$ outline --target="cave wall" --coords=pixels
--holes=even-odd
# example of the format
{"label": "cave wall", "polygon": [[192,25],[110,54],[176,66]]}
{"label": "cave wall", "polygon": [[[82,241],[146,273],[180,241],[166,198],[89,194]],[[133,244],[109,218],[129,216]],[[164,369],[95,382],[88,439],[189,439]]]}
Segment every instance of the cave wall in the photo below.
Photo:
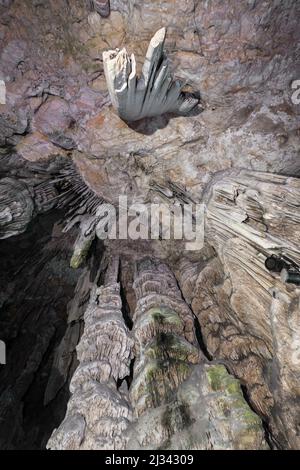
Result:
{"label": "cave wall", "polygon": [[[200,253],[187,254],[180,243],[105,243],[109,260],[113,251],[121,256],[120,296],[125,325],[133,331],[137,345],[141,339],[133,318],[140,313],[133,265],[142,255],[165,262],[176,276],[185,303],[197,320],[197,347],[203,356],[203,366],[197,365],[186,390],[177,384],[173,391],[180,403],[188,390],[194,390],[219,420],[221,410],[206,399],[210,393],[224,404],[223,424],[230,422],[232,400],[238,399],[241,411],[247,403],[256,418],[255,446],[265,446],[265,437],[270,447],[299,448],[299,386],[298,347],[299,291],[294,287],[285,285],[265,270],[262,262],[267,253],[282,249],[299,263],[299,221],[297,199],[299,192],[299,106],[292,101],[292,82],[299,78],[299,32],[300,4],[296,0],[278,1],[245,0],[241,1],[131,1],[111,0],[109,17],[100,16],[85,0],[0,1],[0,78],[6,85],[6,104],[0,104],[0,186],[3,205],[8,192],[7,176],[16,181],[15,187],[26,186],[24,192],[35,208],[22,223],[23,234],[1,241],[1,338],[7,342],[8,360],[14,363],[13,370],[1,365],[1,447],[6,448],[44,448],[52,432],[63,421],[69,396],[69,383],[78,364],[75,350],[83,331],[84,317],[104,247],[91,237],[85,244],[86,223],[91,224],[89,208],[103,200],[116,203],[120,194],[127,195],[130,201],[153,201],[161,197],[174,200],[206,201],[208,209],[208,243]],[[166,49],[173,75],[186,81],[186,91],[197,91],[201,100],[199,112],[186,117],[165,115],[131,124],[122,121],[112,108],[105,82],[102,59],[102,51],[124,46],[136,55],[139,71],[150,39],[160,27],[167,27]],[[60,161],[72,163],[73,188],[86,193],[88,218],[65,234],[57,221],[70,218],[55,211],[47,203],[62,191],[46,181],[62,177]],[[168,446],[180,445],[175,422],[184,423],[186,408],[175,405],[167,395],[163,413],[155,405],[144,420],[153,412],[153,423],[162,422],[161,435]],[[222,440],[231,446],[234,440],[225,425],[223,437],[217,436],[191,444],[205,448],[218,447]],[[149,436],[137,443],[136,434],[144,429],[142,418],[134,417],[129,445],[145,447]],[[191,416],[197,421],[197,407],[191,402]],[[37,181],[47,186],[47,191],[37,192]],[[187,419],[185,436],[187,445],[191,422]],[[215,371],[209,375],[209,361],[214,361]],[[6,212],[0,215],[0,222],[9,220]],[[96,439],[93,435],[87,445],[92,446]],[[267,435],[262,436],[260,418]],[[197,423],[199,433],[206,425]],[[245,175],[233,171],[242,167]],[[137,363],[141,359],[136,345]],[[75,208],[83,202],[75,199]]]}

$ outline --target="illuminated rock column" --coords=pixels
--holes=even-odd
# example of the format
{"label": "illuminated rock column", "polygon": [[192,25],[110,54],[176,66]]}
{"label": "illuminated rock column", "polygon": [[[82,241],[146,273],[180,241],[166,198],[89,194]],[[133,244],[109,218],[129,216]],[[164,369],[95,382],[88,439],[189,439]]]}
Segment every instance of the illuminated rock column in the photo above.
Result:
{"label": "illuminated rock column", "polygon": [[120,380],[129,375],[133,343],[128,330],[124,322],[121,310],[120,285],[117,281],[118,277],[119,260],[117,258],[112,261],[106,273],[104,286],[96,287],[92,293],[90,302],[84,316],[85,328],[77,350],[79,365],[71,381],[70,388],[72,396],[68,404],[66,417],[58,429],[54,431],[48,443],[48,449],[91,449],[95,450],[108,449],[122,449],[126,446],[127,437],[126,430],[131,418],[131,412],[127,394],[127,386],[120,386]]}

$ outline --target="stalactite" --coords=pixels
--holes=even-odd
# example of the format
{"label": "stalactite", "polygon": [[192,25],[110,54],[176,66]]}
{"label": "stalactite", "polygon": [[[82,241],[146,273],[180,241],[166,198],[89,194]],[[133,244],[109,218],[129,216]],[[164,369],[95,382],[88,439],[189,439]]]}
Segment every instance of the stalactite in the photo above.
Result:
{"label": "stalactite", "polygon": [[38,214],[46,212],[55,207],[55,199],[57,196],[57,192],[51,181],[35,184],[30,180],[25,180],[7,177],[0,179],[0,239],[4,239],[16,235],[23,233],[27,228],[32,219]]}
{"label": "stalactite", "polygon": [[[138,358],[135,363],[133,382],[131,388],[131,395],[136,414],[140,416],[148,407],[157,406],[163,403],[168,393],[177,388],[178,384],[185,380],[190,372],[189,363],[196,363],[200,361],[201,355],[197,345],[194,329],[194,321],[191,311],[182,299],[173,275],[164,263],[157,266],[148,259],[141,262],[138,266],[137,278],[135,279],[134,286],[137,298],[137,306],[135,311],[133,332],[137,340]],[[155,390],[155,383],[162,385]]]}
{"label": "stalactite", "polygon": [[122,387],[118,389],[118,380],[122,379],[130,374],[129,368],[132,357],[132,350],[133,342],[123,319],[121,309],[120,287],[118,281],[119,258],[115,258],[111,263],[106,273],[104,285],[99,288],[94,287],[89,304],[84,316],[84,332],[77,348],[78,359],[80,363],[71,381],[70,390],[72,394],[65,419],[58,429],[54,431],[48,443],[48,448],[55,449],[122,449],[126,446],[127,436],[126,430],[131,418],[131,413],[126,390]]}
{"label": "stalactite", "polygon": [[135,415],[135,419],[129,428],[129,436],[128,449],[211,449],[266,448],[260,419],[251,411],[244,399],[238,382],[227,371],[222,364],[208,364],[200,350],[196,339],[193,314],[182,298],[174,276],[166,265],[149,259],[145,259],[138,263],[134,284],[137,300],[133,330],[136,342],[136,358],[130,394]]}
{"label": "stalactite", "polygon": [[[220,261],[213,261],[202,272],[197,279],[192,307],[199,319],[211,354],[226,359],[236,374],[247,384],[252,405],[270,422],[271,431],[284,448],[298,448],[300,444],[296,431],[299,412],[299,358],[296,352],[300,344],[299,329],[295,326],[299,321],[299,289],[296,285],[283,283],[279,273],[271,272],[265,267],[265,259],[272,255],[284,256],[299,265],[300,259],[299,241],[300,237],[299,201],[300,197],[300,179],[268,173],[244,170],[234,171],[213,181],[207,194],[206,227],[206,237],[218,253]],[[277,408],[276,403],[280,402],[281,406]]]}
{"label": "stalactite", "polygon": [[27,185],[21,181],[11,178],[4,178],[0,180],[0,238],[3,239],[24,232],[33,217],[34,211],[34,203],[29,189]]}
{"label": "stalactite", "polygon": [[81,217],[78,237],[75,242],[72,257],[70,262],[70,266],[75,269],[81,266],[86,259],[87,256],[92,243],[96,235],[95,232],[95,228],[94,217],[85,215]]}
{"label": "stalactite", "polygon": [[191,93],[183,92],[183,84],[179,81],[173,79],[164,50],[164,45],[166,33],[166,29],[162,28],[155,33],[151,40],[147,52],[141,78],[138,79],[136,73],[136,61],[133,53],[129,59],[126,49],[105,51],[103,54],[104,69],[108,88],[113,106],[117,111],[120,117],[126,121],[135,121],[143,118],[164,114],[162,113],[172,112],[180,114],[186,114],[196,107],[200,100]]}

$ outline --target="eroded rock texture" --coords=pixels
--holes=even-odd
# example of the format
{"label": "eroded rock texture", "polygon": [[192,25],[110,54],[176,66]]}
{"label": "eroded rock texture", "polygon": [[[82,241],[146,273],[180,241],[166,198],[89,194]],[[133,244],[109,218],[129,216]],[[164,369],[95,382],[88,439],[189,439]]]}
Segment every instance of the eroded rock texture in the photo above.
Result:
{"label": "eroded rock texture", "polygon": [[[298,78],[299,60],[299,2],[240,2],[230,1],[205,3],[192,0],[160,1],[111,1],[111,13],[108,19],[88,10],[85,1],[76,0],[68,3],[63,0],[35,3],[27,1],[16,0],[8,7],[1,7],[1,67],[0,79],[5,79],[7,92],[6,105],[0,105],[0,134],[2,145],[17,144],[20,155],[29,160],[47,159],[51,155],[67,155],[74,152],[84,178],[93,189],[106,200],[113,200],[115,195],[124,191],[129,197],[148,196],[150,179],[163,183],[170,179],[175,183],[187,187],[196,199],[216,172],[235,167],[289,174],[299,174],[299,106],[291,101],[293,91],[291,83]],[[198,115],[173,119],[166,115],[137,123],[133,128],[120,120],[110,105],[101,57],[104,50],[124,47],[135,52],[138,72],[141,68],[150,39],[162,26],[167,28],[166,51],[176,77],[188,82],[189,90],[199,91],[205,105],[204,111]]]}
{"label": "eroded rock texture", "polygon": [[298,219],[299,179],[257,172],[241,171],[222,176],[210,187],[207,198],[207,236],[219,255],[196,263],[186,262],[181,264],[178,275],[183,291],[199,321],[207,350],[211,357],[222,359],[247,388],[252,406],[269,424],[274,438],[280,446],[295,448],[299,447],[298,427],[299,423],[299,331],[296,325],[299,320],[299,290],[296,285],[282,283],[279,275],[267,271],[264,265],[265,257],[273,253],[284,253],[297,262],[299,255],[299,223]]}
{"label": "eroded rock texture", "polygon": [[120,288],[118,281],[119,259],[115,258],[106,273],[104,285],[98,288],[94,286],[88,307],[84,315],[84,332],[77,348],[77,354],[80,363],[71,380],[70,389],[72,396],[68,404],[67,415],[60,427],[55,431],[47,445],[49,449],[68,450],[80,449],[84,450],[125,449],[127,438],[126,430],[131,419],[131,410],[126,391],[119,387],[118,381],[123,379],[131,373],[129,369],[132,356],[132,349],[133,343],[123,319],[121,308]]}
{"label": "eroded rock texture", "polygon": [[[270,447],[299,449],[299,288],[265,269],[265,256],[280,253],[299,264],[299,103],[292,98],[294,81],[299,79],[300,3],[296,0],[281,1],[115,0],[48,0],[40,2],[27,0],[0,1],[0,63],[1,97],[0,116],[0,249],[1,253],[0,338],[7,343],[8,360],[14,367],[0,365],[0,448],[44,448],[51,434],[50,448],[265,448],[261,418]],[[199,112],[177,117],[166,113],[126,124],[113,109],[104,73],[103,51],[126,48],[135,54],[137,76],[142,76],[142,68],[151,37],[162,28],[166,28],[165,52],[169,59],[170,77],[185,83],[184,94],[194,93],[202,99]],[[99,242],[96,235],[96,211],[104,201],[117,205],[120,194],[128,196],[128,202],[206,203],[206,242],[204,248],[189,254],[182,241],[122,240]],[[105,279],[105,259],[111,263],[116,255],[121,259],[119,276],[115,266]],[[72,394],[66,416],[70,381]]]}
{"label": "eroded rock texture", "polygon": [[245,401],[237,380],[230,376],[223,365],[209,365],[200,350],[195,333],[194,318],[191,310],[182,298],[174,277],[168,267],[164,264],[145,259],[138,263],[134,287],[137,297],[137,306],[135,311],[133,331],[136,342],[136,360],[134,365],[133,380],[130,389],[130,395],[136,420],[130,426],[130,437],[128,447],[132,449],[252,449],[267,448],[260,419],[253,412]]}

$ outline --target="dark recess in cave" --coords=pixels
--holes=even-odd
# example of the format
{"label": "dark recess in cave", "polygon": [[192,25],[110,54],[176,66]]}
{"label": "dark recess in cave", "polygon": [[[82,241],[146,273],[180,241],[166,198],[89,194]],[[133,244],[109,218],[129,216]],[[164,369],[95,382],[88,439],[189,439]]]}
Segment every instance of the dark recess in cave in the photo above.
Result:
{"label": "dark recess in cave", "polygon": [[0,367],[0,449],[43,449],[54,428],[58,426],[63,419],[69,397],[68,381],[60,390],[51,402],[44,406],[44,394],[51,371],[55,351],[65,332],[67,324],[67,303],[72,298],[80,270],[76,271],[69,269],[70,252],[75,236],[74,232],[63,234],[57,224],[63,215],[61,211],[52,211],[33,220],[26,232],[18,236],[1,241],[0,248],[1,263],[0,268],[1,293],[0,302],[1,312],[0,325],[1,337],[7,344],[7,364]]}

